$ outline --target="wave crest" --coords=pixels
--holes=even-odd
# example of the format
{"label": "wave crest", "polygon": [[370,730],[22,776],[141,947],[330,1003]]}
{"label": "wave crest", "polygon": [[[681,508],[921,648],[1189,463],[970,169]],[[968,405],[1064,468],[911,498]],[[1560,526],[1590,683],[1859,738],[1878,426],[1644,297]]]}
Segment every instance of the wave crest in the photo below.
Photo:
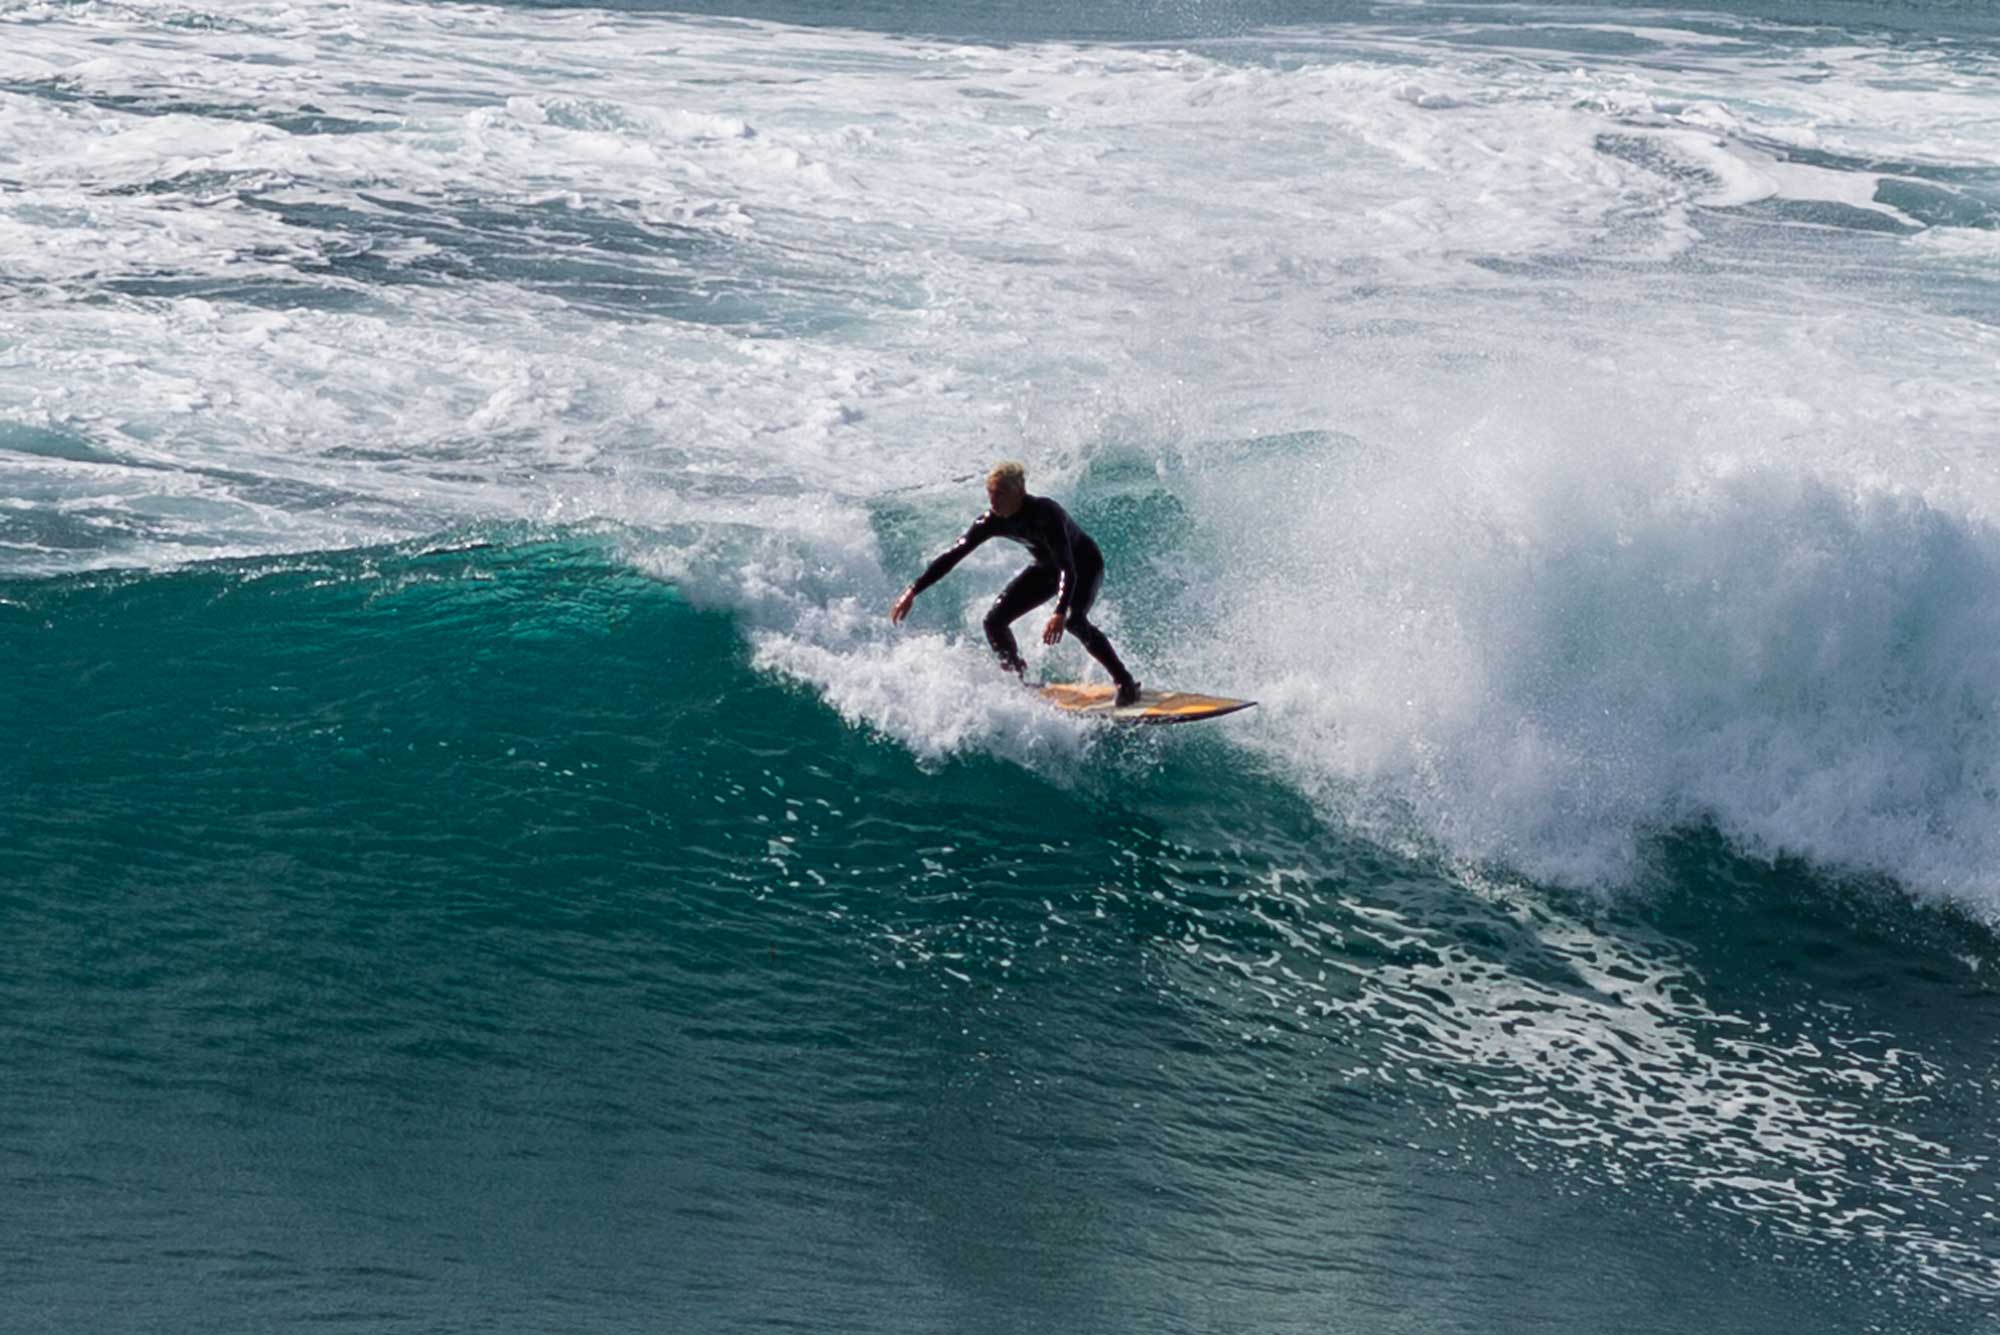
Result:
{"label": "wave crest", "polygon": [[1275,708],[1259,743],[1321,798],[1356,820],[1408,819],[1460,855],[1571,883],[1623,882],[1634,876],[1650,835],[1709,822],[1750,852],[1881,873],[1990,904],[2000,829],[1999,728],[1991,702],[2000,690],[2000,533],[1910,495],[1874,494],[1764,467],[1657,486],[1651,477],[1619,491],[1587,472],[1498,500],[1409,475],[1345,514],[1346,532],[1267,566],[1268,575],[1223,634],[1267,663],[1316,664],[1268,683]]}

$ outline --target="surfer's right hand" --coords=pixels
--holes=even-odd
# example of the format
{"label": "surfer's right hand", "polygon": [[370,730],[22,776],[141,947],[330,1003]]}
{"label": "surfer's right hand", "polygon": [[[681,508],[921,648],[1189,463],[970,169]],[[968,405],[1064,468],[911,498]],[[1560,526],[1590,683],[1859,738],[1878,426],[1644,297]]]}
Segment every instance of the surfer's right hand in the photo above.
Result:
{"label": "surfer's right hand", "polygon": [[906,590],[897,600],[893,606],[890,613],[892,624],[898,624],[906,618],[914,602],[915,596],[914,590]]}

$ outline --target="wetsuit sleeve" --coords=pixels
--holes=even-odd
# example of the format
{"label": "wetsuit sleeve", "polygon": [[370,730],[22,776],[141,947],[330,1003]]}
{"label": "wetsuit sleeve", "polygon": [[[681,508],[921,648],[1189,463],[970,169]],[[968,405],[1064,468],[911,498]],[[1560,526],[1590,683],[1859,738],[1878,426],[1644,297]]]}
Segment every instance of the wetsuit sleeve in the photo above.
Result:
{"label": "wetsuit sleeve", "polygon": [[974,521],[954,545],[935,558],[910,586],[911,595],[919,594],[940,580],[974,550],[992,536],[991,514],[987,514]]}

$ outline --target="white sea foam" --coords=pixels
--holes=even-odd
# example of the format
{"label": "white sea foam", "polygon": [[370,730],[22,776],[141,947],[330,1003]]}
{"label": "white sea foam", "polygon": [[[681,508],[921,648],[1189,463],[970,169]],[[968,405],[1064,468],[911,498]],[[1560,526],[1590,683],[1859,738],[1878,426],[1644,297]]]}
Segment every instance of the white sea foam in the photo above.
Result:
{"label": "white sea foam", "polygon": [[[1043,44],[991,48],[737,22],[320,1],[239,6],[204,28],[179,4],[0,7],[1,349],[5,567],[39,571],[372,541],[489,517],[624,522],[639,561],[740,615],[760,660],[927,757],[987,748],[1040,765],[1084,744],[984,676],[975,623],[996,560],[928,594],[916,631],[892,632],[880,614],[917,557],[961,524],[977,495],[959,479],[998,455],[1028,455],[1039,484],[1089,510],[1119,492],[1172,498],[1189,530],[1121,537],[1103,614],[1149,678],[1263,695],[1230,732],[1334,811],[1563,880],[1622,881],[1650,829],[1710,819],[1749,846],[1882,871],[1991,903],[1994,610],[1990,408],[2000,384],[1990,285],[1977,200],[2000,156],[1990,52],[1831,45],[1812,31],[1635,15],[1632,54],[1508,48],[1506,26],[1407,18],[1189,50]],[[1180,607],[1150,619],[1127,614],[1148,560],[1190,583]],[[1959,210],[1927,221],[1924,190]]]}
{"label": "white sea foam", "polygon": [[[1773,1248],[1807,1263],[1845,1269],[1866,1249],[1886,1248],[1894,1259],[1883,1275],[1898,1287],[1992,1296],[2000,1287],[1985,1241],[1984,1191],[1992,1166],[1979,1147],[1917,1133],[1894,1110],[1932,1100],[1946,1073],[1922,1054],[1899,1047],[1894,1035],[1860,1028],[1839,1013],[1740,1013],[1712,1008],[1678,945],[1626,923],[1606,934],[1474,874],[1467,884],[1489,900],[1513,951],[1542,959],[1539,971],[1500,966],[1456,935],[1389,907],[1340,902],[1305,883],[1243,887],[1249,914],[1274,935],[1268,954],[1249,958],[1193,917],[1179,940],[1187,990],[1225,998],[1216,1017],[1237,1035],[1275,1044],[1329,1030],[1350,1053],[1358,1035],[1381,1034],[1381,1047],[1340,1075],[1349,1088],[1385,1098],[1413,1087],[1442,1102],[1447,1130],[1480,1143],[1495,1121],[1510,1128],[1509,1151],[1554,1190],[1620,1193],[1671,1184],[1714,1211],[1755,1218]],[[1356,960],[1354,937],[1371,948]]]}
{"label": "white sea foam", "polygon": [[1388,793],[1456,851],[1584,883],[1627,880],[1644,837],[1674,825],[1712,821],[1747,848],[1890,872],[1987,902],[1996,847],[1991,813],[2000,736],[1991,703],[2000,687],[2000,534],[1905,496],[1843,491],[1763,467],[1662,475],[1606,451],[1502,500],[1491,476],[1468,478],[1447,460],[1433,474],[1366,479],[1364,499],[1330,498],[1260,551],[1269,564],[1215,627],[1222,645],[1194,650],[1185,671],[1272,684],[1257,742],[1324,799],[1357,819],[1382,819],[1370,801]]}

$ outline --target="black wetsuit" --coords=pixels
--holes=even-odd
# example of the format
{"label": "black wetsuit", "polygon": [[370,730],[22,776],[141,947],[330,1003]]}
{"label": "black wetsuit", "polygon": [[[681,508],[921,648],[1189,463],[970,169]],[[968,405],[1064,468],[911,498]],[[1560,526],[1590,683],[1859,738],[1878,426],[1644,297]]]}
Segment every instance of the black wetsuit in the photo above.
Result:
{"label": "black wetsuit", "polygon": [[1065,615],[1066,627],[1121,687],[1133,680],[1101,630],[1087,616],[1099,588],[1104,570],[1103,556],[1095,543],[1055,500],[1030,495],[1013,515],[1003,518],[989,511],[974,521],[954,545],[936,558],[910,587],[916,595],[941,579],[972,551],[991,538],[1005,538],[1027,547],[1034,563],[1014,577],[999,594],[984,621],[985,635],[1006,668],[1019,673],[1025,667],[1009,625],[1029,610],[1055,597],[1056,611]]}

